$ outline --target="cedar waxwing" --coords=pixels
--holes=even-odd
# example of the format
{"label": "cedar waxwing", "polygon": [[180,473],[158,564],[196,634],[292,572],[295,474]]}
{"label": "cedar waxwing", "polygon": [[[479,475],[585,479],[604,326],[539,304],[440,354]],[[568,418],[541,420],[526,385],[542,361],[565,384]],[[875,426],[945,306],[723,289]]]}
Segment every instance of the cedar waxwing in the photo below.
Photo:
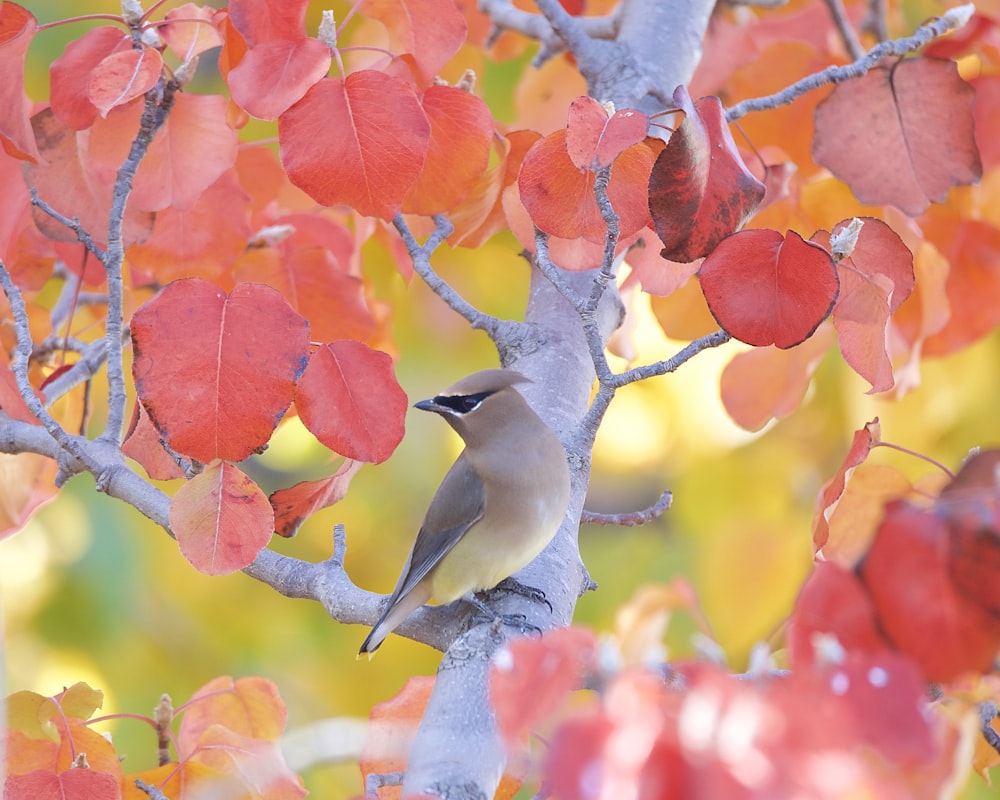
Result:
{"label": "cedar waxwing", "polygon": [[542,421],[513,386],[530,380],[515,371],[491,368],[466,377],[433,398],[416,403],[415,408],[440,414],[462,438],[466,447],[449,470],[431,502],[402,573],[382,615],[360,648],[359,653],[373,653],[393,630],[416,609],[432,599],[443,605],[473,592],[491,589],[533,560],[553,538],[567,509],[571,483],[565,452],[556,434]]}

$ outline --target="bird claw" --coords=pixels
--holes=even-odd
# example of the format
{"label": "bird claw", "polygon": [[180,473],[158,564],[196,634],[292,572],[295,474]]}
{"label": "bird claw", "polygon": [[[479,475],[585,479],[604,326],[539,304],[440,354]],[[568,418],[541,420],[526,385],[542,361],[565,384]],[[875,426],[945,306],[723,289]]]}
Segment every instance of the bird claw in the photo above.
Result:
{"label": "bird claw", "polygon": [[[542,635],[542,628],[528,622],[526,616],[522,614],[498,614],[488,607],[475,595],[471,593],[465,596],[466,601],[475,607],[478,611],[471,617],[472,623],[494,624],[498,623],[518,630],[521,634],[534,633]],[[533,592],[530,587],[522,587]]]}
{"label": "bird claw", "polygon": [[525,585],[512,577],[508,577],[502,581],[493,588],[484,593],[488,597],[492,598],[495,594],[501,594],[506,593],[519,595],[535,602],[545,603],[551,613],[553,609],[552,605],[547,599],[545,592],[539,589]]}

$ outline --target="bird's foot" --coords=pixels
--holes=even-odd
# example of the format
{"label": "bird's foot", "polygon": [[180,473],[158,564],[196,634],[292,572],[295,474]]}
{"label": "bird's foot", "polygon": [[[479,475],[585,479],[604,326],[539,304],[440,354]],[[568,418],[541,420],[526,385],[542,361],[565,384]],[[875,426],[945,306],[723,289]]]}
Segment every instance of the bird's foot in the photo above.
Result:
{"label": "bird's foot", "polygon": [[493,588],[484,593],[488,597],[492,598],[498,595],[505,594],[516,594],[533,601],[543,603],[548,607],[550,612],[554,611],[552,605],[547,599],[545,592],[539,589],[525,585],[512,577],[508,577],[502,581]]}
{"label": "bird's foot", "polygon": [[517,629],[522,634],[535,633],[540,636],[542,632],[541,628],[528,622],[524,614],[498,614],[487,606],[475,594],[469,593],[463,598],[477,609],[477,613],[473,615],[472,621],[491,624],[500,624]]}

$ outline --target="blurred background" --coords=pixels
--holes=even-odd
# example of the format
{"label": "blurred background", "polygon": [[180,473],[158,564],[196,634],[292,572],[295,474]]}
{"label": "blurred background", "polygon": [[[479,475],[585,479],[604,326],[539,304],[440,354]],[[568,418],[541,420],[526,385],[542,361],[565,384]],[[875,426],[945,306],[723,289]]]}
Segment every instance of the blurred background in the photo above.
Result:
{"label": "blurred background", "polygon": [[[1000,444],[1000,338],[996,334],[953,357],[924,363],[922,386],[900,400],[866,396],[867,385],[833,352],[825,358],[799,411],[750,435],[729,420],[719,400],[719,373],[740,346],[733,344],[701,354],[674,374],[625,389],[617,398],[599,434],[588,508],[613,513],[645,508],[668,488],[675,498],[666,516],[640,529],[583,527],[579,536],[583,559],[600,588],[579,600],[576,622],[609,632],[616,609],[642,585],[684,576],[692,583],[731,668],[743,670],[751,647],[778,632],[811,565],[811,521],[817,491],[841,464],[854,430],[879,415],[884,439],[917,450],[955,469],[971,447]],[[354,660],[366,629],[336,624],[314,603],[285,599],[243,574],[211,578],[194,571],[165,533],[131,508],[96,492],[91,477],[76,477],[17,534],[0,543],[0,603],[3,612],[4,694],[24,688],[50,695],[81,679],[106,692],[103,713],[150,713],[164,691],[179,704],[200,686],[218,675],[259,675],[275,680],[289,708],[289,730],[329,718],[365,718],[373,705],[394,695],[410,675],[435,673],[440,653],[392,636],[372,662]],[[456,437],[437,417],[410,411],[405,439],[388,463],[362,468],[344,501],[311,517],[293,541],[274,540],[274,549],[314,562],[330,556],[334,523],[347,526],[347,569],[356,584],[374,591],[390,592],[431,494],[460,448]],[[397,377],[412,402],[434,394],[464,374],[498,363],[484,334],[472,332],[418,281],[405,282],[380,244],[365,246],[365,268],[379,299],[391,305]],[[523,312],[529,271],[512,236],[501,234],[477,250],[438,251],[434,267],[468,299],[489,313],[518,318]],[[293,419],[283,423],[267,452],[241,465],[268,491],[333,472],[338,462]],[[479,89],[500,121],[515,122],[519,77],[528,55],[496,66],[465,50],[453,61],[457,74],[470,65],[480,74]],[[28,93],[43,102],[48,92],[47,65],[93,21],[39,32],[29,53]],[[636,363],[670,357],[685,343],[665,339],[645,297],[629,299]],[[304,774],[312,796],[340,799],[363,791],[355,758],[311,769]],[[125,720],[109,726],[128,772],[154,766],[157,747],[149,727]],[[116,2],[44,0],[26,5],[43,22],[83,13],[119,13]],[[671,658],[693,654],[693,622],[676,614],[666,641]],[[919,460],[882,449],[872,460],[894,464],[913,479],[932,470]],[[213,65],[203,64],[195,91],[212,91]],[[274,135],[257,122],[241,133],[248,140]],[[985,785],[973,778],[966,796],[986,796]],[[319,8],[309,14],[310,33],[318,24]],[[94,407],[100,410],[102,390],[96,381]],[[332,4],[342,19],[347,6]]]}

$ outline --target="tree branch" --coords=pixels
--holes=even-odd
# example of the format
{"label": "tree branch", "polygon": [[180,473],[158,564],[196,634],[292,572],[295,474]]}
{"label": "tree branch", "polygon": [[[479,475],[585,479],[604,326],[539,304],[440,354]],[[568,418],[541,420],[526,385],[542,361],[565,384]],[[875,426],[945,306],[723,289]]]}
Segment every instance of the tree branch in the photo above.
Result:
{"label": "tree branch", "polygon": [[838,83],[863,76],[887,57],[898,57],[914,51],[952,30],[960,28],[966,24],[976,9],[973,5],[968,4],[950,9],[940,17],[918,28],[912,36],[902,39],[881,42],[852,64],[841,66],[833,66],[805,78],[770,96],[741,101],[726,111],[727,122],[732,122],[751,112],[771,109],[790,104],[803,94],[830,83]]}
{"label": "tree branch", "polygon": [[32,204],[70,230],[76,235],[78,240],[94,255],[104,264],[106,257],[106,252],[97,246],[90,234],[84,229],[78,218],[70,218],[63,215],[39,197],[36,190],[33,186],[28,186]]}
{"label": "tree branch", "polygon": [[157,132],[163,125],[173,105],[175,95],[181,86],[171,79],[162,88],[158,86],[146,93],[144,110],[140,119],[139,131],[133,140],[128,157],[118,170],[113,190],[108,233],[108,249],[104,262],[108,286],[108,302],[105,332],[109,389],[108,416],[104,432],[99,438],[120,445],[124,429],[126,399],[123,360],[123,288],[122,267],[124,260],[123,226],[128,199],[132,191],[135,174]]}
{"label": "tree branch", "polygon": [[833,21],[851,58],[856,61],[864,57],[865,53],[860,40],[852,27],[842,0],[825,0]]}
{"label": "tree branch", "polygon": [[657,502],[644,510],[619,514],[605,514],[584,510],[581,519],[581,523],[593,524],[603,526],[618,526],[633,527],[643,525],[661,516],[670,506],[672,502],[672,495],[671,491],[664,491]]}

